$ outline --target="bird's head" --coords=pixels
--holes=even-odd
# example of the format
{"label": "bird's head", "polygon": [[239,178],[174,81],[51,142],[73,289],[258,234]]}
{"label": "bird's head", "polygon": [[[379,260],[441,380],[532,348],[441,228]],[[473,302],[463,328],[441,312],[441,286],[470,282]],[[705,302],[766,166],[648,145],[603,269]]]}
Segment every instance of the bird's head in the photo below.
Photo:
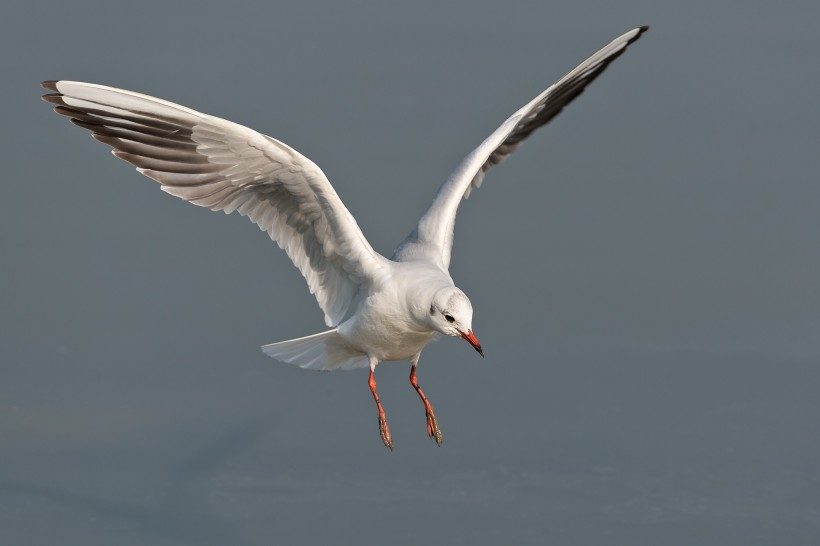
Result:
{"label": "bird's head", "polygon": [[438,290],[434,295],[429,310],[429,318],[434,329],[443,334],[450,336],[460,336],[473,346],[479,354],[484,355],[481,345],[473,333],[471,327],[473,308],[468,298],[460,289],[451,286]]}

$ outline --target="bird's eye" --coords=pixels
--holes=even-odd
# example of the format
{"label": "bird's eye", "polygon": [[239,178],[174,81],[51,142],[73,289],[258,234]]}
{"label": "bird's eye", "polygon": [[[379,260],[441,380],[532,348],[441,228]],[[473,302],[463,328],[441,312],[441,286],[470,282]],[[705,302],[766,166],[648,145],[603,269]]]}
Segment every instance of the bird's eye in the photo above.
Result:
{"label": "bird's eye", "polygon": [[445,314],[444,317],[449,323],[453,323],[455,320],[453,316],[449,314]]}

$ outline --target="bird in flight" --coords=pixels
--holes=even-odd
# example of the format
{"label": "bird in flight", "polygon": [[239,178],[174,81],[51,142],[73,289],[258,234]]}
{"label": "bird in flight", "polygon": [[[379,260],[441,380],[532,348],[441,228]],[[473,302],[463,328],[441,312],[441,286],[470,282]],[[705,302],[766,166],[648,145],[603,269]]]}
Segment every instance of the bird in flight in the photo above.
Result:
{"label": "bird in flight", "polygon": [[419,386],[416,371],[422,350],[438,334],[462,338],[484,357],[483,349],[472,329],[473,308],[469,299],[456,285],[448,273],[456,214],[460,201],[480,186],[487,171],[507,158],[534,130],[549,122],[649,28],[644,26],[631,30],[608,43],[512,115],[461,162],[437,192],[430,207],[389,259],[375,252],[319,167],[288,145],[246,127],[157,98],[108,86],[64,80],[42,82],[42,86],[52,92],[42,97],[76,125],[92,132],[93,138],[112,147],[113,155],[136,166],[138,171],[159,183],[163,191],[210,210],[243,214],[274,240],[298,267],[321,308],[329,330],[305,337],[262,346],[264,353],[278,360],[312,370],[347,370],[369,366],[368,384],[377,406],[379,431],[383,444],[392,450],[393,443],[385,412],[378,396],[374,372],[380,361],[410,360],[410,381],[424,405],[428,435],[440,446],[443,436],[431,404]]}

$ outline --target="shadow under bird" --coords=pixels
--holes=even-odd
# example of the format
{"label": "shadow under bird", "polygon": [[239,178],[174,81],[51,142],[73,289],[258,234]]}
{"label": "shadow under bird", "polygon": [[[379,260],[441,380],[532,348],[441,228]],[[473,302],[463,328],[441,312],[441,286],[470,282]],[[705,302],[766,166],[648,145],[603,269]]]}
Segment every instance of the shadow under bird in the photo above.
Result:
{"label": "shadow under bird", "polygon": [[472,329],[473,308],[469,299],[454,283],[448,272],[456,213],[461,200],[481,185],[485,173],[512,153],[527,136],[553,118],[649,28],[641,27],[628,31],[600,49],[507,119],[503,124],[466,157],[443,184],[415,228],[388,259],[375,252],[319,167],[286,144],[246,127],[163,100],[130,91],[100,85],[62,80],[42,83],[51,92],[42,99],[57,105],[53,110],[72,119],[71,123],[91,131],[95,139],[112,147],[114,155],[136,166],[138,171],[160,183],[163,191],[209,209],[245,215],[276,242],[299,268],[323,312],[326,324],[333,329],[305,337],[262,346],[262,350],[273,358],[308,369],[323,370],[370,368],[368,384],[377,405],[379,431],[384,445],[392,450],[393,444],[384,409],[377,393],[374,371],[380,361],[410,360],[410,382],[424,403],[428,435],[440,445],[443,439],[433,408],[418,384],[416,370],[422,350],[438,334],[462,338],[483,356],[483,349]]}

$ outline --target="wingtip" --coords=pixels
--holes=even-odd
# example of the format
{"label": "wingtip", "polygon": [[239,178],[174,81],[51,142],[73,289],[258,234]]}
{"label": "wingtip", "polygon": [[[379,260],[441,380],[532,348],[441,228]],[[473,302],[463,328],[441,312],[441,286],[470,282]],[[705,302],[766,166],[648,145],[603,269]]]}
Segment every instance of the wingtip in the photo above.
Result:
{"label": "wingtip", "polygon": [[59,82],[59,80],[47,80],[40,83],[41,87],[45,89],[57,92],[58,90],[57,85]]}
{"label": "wingtip", "polygon": [[44,101],[53,104],[64,106],[65,103],[62,99],[63,95],[59,93],[49,93],[44,95],[40,98]]}
{"label": "wingtip", "polygon": [[629,31],[626,35],[632,34],[630,38],[626,41],[625,47],[630,45],[640,38],[644,33],[648,31],[650,27],[647,25],[643,25]]}
{"label": "wingtip", "polygon": [[629,40],[627,44],[627,45],[632,43],[641,37],[644,33],[648,31],[650,27],[647,25],[642,25],[644,26],[637,27],[635,34]]}

